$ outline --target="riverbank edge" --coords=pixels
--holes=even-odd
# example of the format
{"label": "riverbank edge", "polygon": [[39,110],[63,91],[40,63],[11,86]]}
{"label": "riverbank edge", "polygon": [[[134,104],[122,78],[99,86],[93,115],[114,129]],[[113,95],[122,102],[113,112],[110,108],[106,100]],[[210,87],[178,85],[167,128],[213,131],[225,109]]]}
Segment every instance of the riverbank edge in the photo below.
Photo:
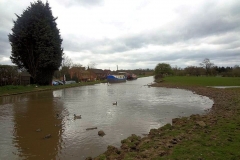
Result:
{"label": "riverbank edge", "polygon": [[[238,141],[234,141],[233,139],[237,139],[240,132],[240,121],[239,117],[240,113],[240,89],[222,89],[199,86],[195,86],[179,85],[172,83],[160,82],[162,83],[156,83],[151,86],[155,87],[159,87],[183,89],[191,91],[196,94],[208,97],[214,101],[212,108],[206,111],[206,114],[202,115],[192,115],[189,117],[176,118],[172,120],[172,124],[167,124],[164,126],[157,129],[151,129],[148,135],[142,138],[136,135],[133,135],[121,141],[122,145],[119,149],[113,146],[108,146],[107,151],[95,158],[88,157],[87,159],[101,160],[106,159],[112,160],[113,159],[162,159],[211,159],[240,158],[240,153],[233,148],[230,154],[223,152],[224,147],[239,146]],[[229,130],[229,125],[236,127]],[[221,145],[216,148],[216,143]],[[202,154],[194,154],[199,151]],[[203,149],[202,145],[205,146]]]}
{"label": "riverbank edge", "polygon": [[[55,86],[43,86],[31,85],[25,86],[24,87],[30,87],[29,90],[13,89],[9,89],[9,94],[6,90],[6,93],[0,93],[0,97],[2,97],[14,95],[25,94],[37,92],[47,91],[54,90],[58,90],[66,88],[69,88],[78,87],[92,85],[103,83],[107,83],[108,82],[104,80],[104,81],[87,82],[78,83],[72,84],[61,85]],[[15,87],[18,88],[19,86],[17,86]],[[21,86],[19,87],[23,87],[23,86]]]}
{"label": "riverbank edge", "polygon": [[[85,82],[70,84],[64,85],[52,86],[48,85],[50,86],[45,86],[29,85],[23,87],[32,87],[30,89],[26,91],[25,89],[24,91],[20,89],[9,89],[9,93],[8,91],[6,91],[3,93],[2,94],[0,90],[0,97],[15,95],[22,94],[26,94],[36,92],[46,91],[53,90],[57,90],[66,88],[70,88],[83,86],[92,85],[103,83],[107,83],[107,80],[103,80],[99,81],[100,80],[96,81],[90,82]],[[141,75],[143,76],[137,77],[140,78],[148,77],[150,76],[145,76]],[[1,90],[1,87],[7,87],[5,86],[1,86],[0,88]],[[20,87],[16,85],[16,88]],[[22,87],[24,86],[20,86]]]}

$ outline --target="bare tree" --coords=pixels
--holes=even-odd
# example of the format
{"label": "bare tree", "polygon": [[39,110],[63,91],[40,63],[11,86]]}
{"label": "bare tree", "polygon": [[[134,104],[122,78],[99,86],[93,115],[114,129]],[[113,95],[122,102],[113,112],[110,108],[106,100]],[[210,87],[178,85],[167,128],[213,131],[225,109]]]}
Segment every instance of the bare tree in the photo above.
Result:
{"label": "bare tree", "polygon": [[88,64],[88,68],[91,69],[95,69],[97,65],[95,62],[91,62]]}
{"label": "bare tree", "polygon": [[72,59],[67,56],[65,54],[63,57],[62,67],[65,67],[70,68],[73,64],[72,60],[70,60]]}
{"label": "bare tree", "polygon": [[65,75],[66,78],[66,76],[70,77],[68,75],[70,74],[68,73],[70,68],[72,67],[73,63],[71,59],[72,58],[67,57],[69,56],[64,55],[62,60],[62,64],[60,69],[54,73],[55,78],[61,79],[63,80]]}
{"label": "bare tree", "polygon": [[201,65],[204,69],[205,67],[206,73],[206,75],[211,75],[211,70],[214,66],[214,63],[210,62],[211,61],[207,58],[205,58],[201,64],[200,62],[200,67]]}
{"label": "bare tree", "polygon": [[184,70],[186,74],[194,76],[198,76],[204,74],[205,70],[201,67],[193,66],[189,66],[184,69]]}
{"label": "bare tree", "polygon": [[76,63],[71,66],[73,67],[82,67],[84,66],[79,63]]}
{"label": "bare tree", "polygon": [[233,76],[235,76],[240,77],[240,66],[239,65],[235,65],[233,68],[233,72],[232,70],[233,74]]}

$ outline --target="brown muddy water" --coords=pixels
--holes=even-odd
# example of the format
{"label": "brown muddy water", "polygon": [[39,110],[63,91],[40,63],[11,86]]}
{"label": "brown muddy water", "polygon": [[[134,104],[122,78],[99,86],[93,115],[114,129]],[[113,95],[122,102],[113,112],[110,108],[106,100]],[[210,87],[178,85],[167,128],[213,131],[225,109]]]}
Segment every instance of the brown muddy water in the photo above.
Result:
{"label": "brown muddy water", "polygon": [[[124,83],[114,84],[109,85],[105,84],[101,84],[51,91],[3,97],[0,98],[0,159],[62,159],[80,160],[90,156],[94,157],[102,153],[106,150],[108,145],[119,147],[121,140],[133,134],[141,136],[148,133],[151,128],[158,128],[167,123],[171,123],[172,118],[194,114],[201,114],[205,112],[204,110],[212,107],[213,101],[206,97],[197,95],[189,91],[178,89],[160,88],[148,87],[147,84],[153,83],[153,77],[146,77]],[[98,130],[102,130],[107,134],[102,137],[98,136]],[[74,119],[74,114],[83,116],[81,119]],[[91,130],[85,130],[92,127],[97,127],[97,129]],[[43,138],[50,134],[51,138]],[[112,104],[117,101],[117,106]]]}

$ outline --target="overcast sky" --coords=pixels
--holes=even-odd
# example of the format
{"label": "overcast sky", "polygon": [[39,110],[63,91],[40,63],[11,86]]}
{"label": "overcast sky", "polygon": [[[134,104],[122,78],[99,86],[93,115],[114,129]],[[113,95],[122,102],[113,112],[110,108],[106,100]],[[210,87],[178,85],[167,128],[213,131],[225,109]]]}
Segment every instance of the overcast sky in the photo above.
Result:
{"label": "overcast sky", "polygon": [[[64,50],[65,55],[72,59],[73,63],[77,63],[86,66],[91,63],[96,63],[96,68],[116,70],[116,65],[120,69],[147,69],[145,68],[153,69],[159,63],[168,63],[173,67],[177,66],[183,68],[191,65],[198,66],[205,58],[209,58],[211,62],[218,66],[229,66],[240,65],[240,0],[48,0],[54,17],[58,17],[57,22],[63,42],[62,46]],[[30,5],[31,0],[0,0],[0,64],[12,64],[10,59],[11,51],[11,47],[8,40],[8,36],[13,26],[13,20],[16,20],[15,13],[19,15]],[[43,0],[44,4],[47,1]]]}

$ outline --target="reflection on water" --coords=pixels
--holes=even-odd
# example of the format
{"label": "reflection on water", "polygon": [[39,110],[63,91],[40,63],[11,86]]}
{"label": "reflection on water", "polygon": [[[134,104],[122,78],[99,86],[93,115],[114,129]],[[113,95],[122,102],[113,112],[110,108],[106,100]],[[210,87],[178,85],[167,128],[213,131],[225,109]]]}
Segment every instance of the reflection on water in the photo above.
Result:
{"label": "reflection on water", "polygon": [[[58,151],[59,141],[61,134],[61,128],[54,125],[61,123],[61,120],[55,117],[57,110],[62,110],[62,106],[61,102],[54,100],[51,92],[45,92],[41,94],[35,93],[31,94],[8,97],[4,97],[0,100],[4,103],[0,107],[0,115],[1,119],[0,123],[1,129],[1,135],[0,139],[2,143],[1,144],[0,159],[4,158],[11,159],[25,159],[26,157],[29,159],[42,159],[45,157],[52,158],[56,157]],[[44,138],[47,134],[51,134],[52,138],[48,140]]]}
{"label": "reflection on water", "polygon": [[[51,91],[5,97],[0,98],[0,135],[0,159],[6,158],[12,159],[84,159],[89,156],[96,156],[104,152],[108,145],[120,146],[120,141],[132,134],[136,134],[141,136],[148,133],[151,128],[157,128],[171,122],[171,119],[180,116],[186,116],[198,113],[204,113],[204,109],[210,108],[213,102],[207,97],[197,95],[185,90],[161,88],[150,88],[145,85],[154,81],[151,76],[146,78],[141,78],[135,81],[130,81],[123,83],[107,85],[108,84],[102,84]],[[99,137],[97,132],[102,129],[106,134],[104,137]],[[74,114],[78,115],[82,115],[82,119],[78,119],[74,120]],[[97,129],[91,130],[85,130],[92,127],[97,127]],[[51,138],[43,138],[50,133]],[[111,104],[117,101],[117,106]]]}

